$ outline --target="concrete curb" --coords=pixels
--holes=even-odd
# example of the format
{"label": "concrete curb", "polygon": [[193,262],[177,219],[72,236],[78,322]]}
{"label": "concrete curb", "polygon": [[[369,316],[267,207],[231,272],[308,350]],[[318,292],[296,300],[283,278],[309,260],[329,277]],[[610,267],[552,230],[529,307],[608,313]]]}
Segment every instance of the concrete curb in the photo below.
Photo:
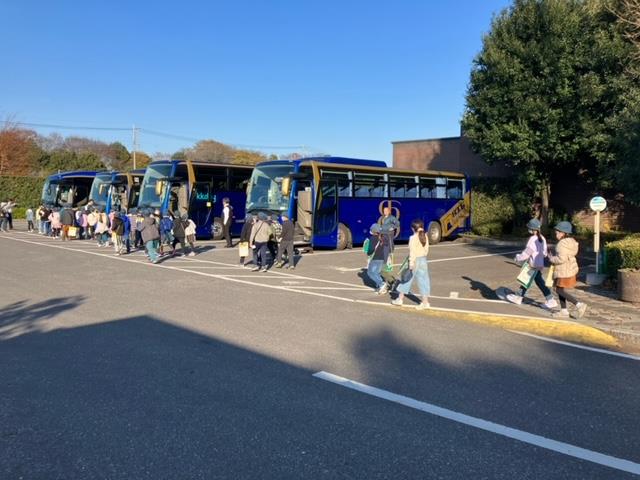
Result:
{"label": "concrete curb", "polygon": [[[508,330],[513,330],[557,339],[565,341],[614,350],[619,350],[621,346],[616,336],[593,327],[570,321],[511,315],[503,315],[479,312],[471,312],[434,308],[423,310],[418,313],[432,317],[451,319],[492,326]],[[408,310],[405,306],[402,310]]]}

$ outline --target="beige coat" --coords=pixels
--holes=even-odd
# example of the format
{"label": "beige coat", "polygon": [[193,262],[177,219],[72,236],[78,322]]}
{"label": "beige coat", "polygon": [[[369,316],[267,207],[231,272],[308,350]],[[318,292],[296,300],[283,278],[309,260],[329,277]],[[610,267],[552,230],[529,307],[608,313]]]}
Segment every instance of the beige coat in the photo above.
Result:
{"label": "beige coat", "polygon": [[570,278],[577,275],[579,269],[576,257],[578,253],[579,247],[578,243],[573,238],[567,237],[559,241],[555,248],[555,255],[549,255],[548,259],[555,267],[553,278]]}

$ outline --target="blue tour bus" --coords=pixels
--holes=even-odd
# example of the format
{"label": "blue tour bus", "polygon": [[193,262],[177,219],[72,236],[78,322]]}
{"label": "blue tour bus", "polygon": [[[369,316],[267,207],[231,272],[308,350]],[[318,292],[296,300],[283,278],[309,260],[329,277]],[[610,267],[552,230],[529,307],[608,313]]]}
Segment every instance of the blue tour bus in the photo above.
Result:
{"label": "blue tour bus", "polygon": [[398,240],[408,240],[412,233],[410,225],[413,219],[418,218],[424,220],[431,244],[437,243],[444,237],[450,237],[470,230],[470,179],[462,173],[435,171],[415,171],[390,168],[384,162],[336,157],[319,157],[287,161],[269,161],[256,164],[247,189],[247,213],[262,212],[273,214],[287,212],[296,226],[296,243],[306,243],[313,247],[344,249],[363,242],[368,236],[370,226],[378,220],[385,206],[389,206],[401,224]]}
{"label": "blue tour bus", "polygon": [[139,196],[145,169],[139,169],[129,172],[119,172],[115,171],[103,172],[97,172],[91,188],[89,199],[95,206],[100,207],[108,214],[113,210],[120,211],[128,211],[129,209],[138,205]]}
{"label": "blue tour bus", "polygon": [[228,197],[233,208],[235,219],[231,228],[231,235],[239,235],[244,221],[244,212],[246,200],[246,187],[254,166],[199,162],[194,162],[187,160],[166,160],[153,162],[147,166],[140,192],[138,208],[146,208],[159,209],[163,215],[170,212],[188,215],[196,225],[196,237],[222,239],[222,199]]}
{"label": "blue tour bus", "polygon": [[92,184],[97,173],[96,171],[68,171],[50,175],[44,182],[41,199],[42,204],[49,207],[69,207],[76,208],[84,206],[88,203]]}

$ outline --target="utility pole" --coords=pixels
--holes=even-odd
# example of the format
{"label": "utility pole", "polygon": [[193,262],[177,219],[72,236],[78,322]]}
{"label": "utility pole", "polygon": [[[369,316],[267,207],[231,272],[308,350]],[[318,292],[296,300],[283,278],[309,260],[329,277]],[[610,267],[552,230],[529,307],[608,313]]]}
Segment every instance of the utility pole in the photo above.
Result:
{"label": "utility pole", "polygon": [[133,168],[135,171],[136,167],[136,150],[138,149],[137,140],[137,129],[134,124],[133,127]]}

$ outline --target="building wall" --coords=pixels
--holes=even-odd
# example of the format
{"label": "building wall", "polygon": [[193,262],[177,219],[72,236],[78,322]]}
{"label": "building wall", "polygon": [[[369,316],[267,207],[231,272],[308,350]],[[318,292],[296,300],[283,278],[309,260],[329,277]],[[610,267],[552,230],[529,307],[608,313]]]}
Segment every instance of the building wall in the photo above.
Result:
{"label": "building wall", "polygon": [[445,170],[465,173],[472,177],[506,177],[510,175],[509,168],[503,164],[491,166],[485,163],[480,157],[471,150],[467,137],[450,137],[448,138],[392,142],[393,148],[393,166],[397,168],[404,168],[414,170]]}

